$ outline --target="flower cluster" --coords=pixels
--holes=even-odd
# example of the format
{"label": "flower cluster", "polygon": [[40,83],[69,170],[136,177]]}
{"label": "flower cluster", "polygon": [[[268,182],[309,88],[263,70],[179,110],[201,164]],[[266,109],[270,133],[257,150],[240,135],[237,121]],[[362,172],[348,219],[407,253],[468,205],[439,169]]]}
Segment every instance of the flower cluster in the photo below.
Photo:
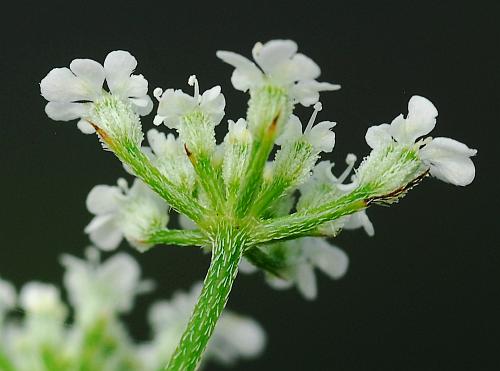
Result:
{"label": "flower cluster", "polygon": [[[136,177],[131,187],[121,178],[116,186],[98,185],[93,188],[87,198],[87,208],[95,216],[85,229],[93,243],[103,250],[115,249],[124,239],[142,252],[157,244],[196,245],[213,254],[203,288],[197,285],[187,294],[177,293],[173,300],[155,305],[149,314],[155,337],[131,357],[134,345],[127,341],[118,341],[116,369],[157,369],[169,360],[168,370],[196,369],[207,344],[206,356],[227,364],[260,353],[264,343],[264,334],[256,323],[223,311],[238,270],[249,272],[261,269],[272,288],[296,286],[306,299],[314,299],[317,295],[315,268],[336,280],[346,273],[349,259],[346,254],[328,241],[344,230],[363,228],[370,237],[375,230],[365,210],[372,204],[394,204],[429,174],[451,184],[465,186],[474,180],[475,168],[471,158],[477,151],[451,138],[425,138],[436,125],[437,110],[428,99],[418,96],[410,97],[407,116],[399,115],[391,123],[370,127],[365,136],[371,151],[356,169],[357,158],[353,153],[346,156],[346,169],[339,175],[333,174],[334,163],[320,157],[332,152],[336,142],[335,122],[326,120],[314,124],[322,106],[320,92],[338,90],[340,85],[317,81],[321,69],[312,59],[298,52],[297,44],[290,40],[272,40],[266,43],[256,43],[252,51],[253,61],[230,51],[217,51],[218,58],[234,67],[231,79],[233,87],[250,95],[246,117],[228,121],[228,131],[220,143],[214,129],[223,122],[226,102],[219,84],[201,93],[196,75],[189,76],[188,83],[194,90],[193,95],[171,88],[153,90],[159,105],[153,123],[157,127],[146,132],[149,147],[142,144],[144,136],[140,117],[152,111],[152,102],[147,94],[148,84],[142,75],[132,75],[137,63],[129,52],[117,51],[109,53],[103,65],[88,59],[75,59],[68,68],[53,69],[40,83],[41,93],[48,101],[46,111],[50,118],[64,121],[79,119],[78,126],[85,133],[96,131],[103,145],[119,158],[128,174]],[[152,284],[140,280],[140,272],[136,262],[126,255],[118,255],[103,264],[93,251],[86,261],[65,255],[62,262],[66,268],[65,281],[78,323],[91,333],[72,337],[79,347],[85,347],[85,336],[104,335],[124,339],[124,331],[117,321],[117,315],[131,309],[134,296],[150,289]],[[30,319],[25,329],[14,328],[9,334],[19,346],[14,352],[35,352],[41,338],[50,333],[52,348],[61,350],[54,358],[72,359],[76,348],[67,349],[62,341],[66,332],[62,324],[68,312],[54,287],[34,283],[21,291],[21,302]],[[0,280],[0,327],[5,313],[13,306],[15,295],[11,287]],[[305,126],[293,110],[297,104],[314,107],[313,113]],[[167,228],[171,209],[178,215],[182,229]],[[36,363],[27,363],[18,369],[37,369]],[[106,355],[94,356],[86,370]],[[26,329],[39,336],[33,343]],[[194,305],[190,321],[186,315]],[[37,358],[26,358],[25,362],[36,362]],[[110,91],[102,89],[105,82]]]}
{"label": "flower cluster", "polygon": [[[2,369],[23,371],[42,370],[58,370],[87,369],[117,371],[155,371],[161,369],[174,350],[202,285],[196,284],[188,293],[176,292],[171,300],[164,300],[153,304],[148,312],[153,334],[152,340],[134,343],[126,332],[119,315],[132,310],[136,296],[152,290],[152,281],[143,281],[138,263],[129,254],[119,253],[102,262],[96,248],[88,248],[86,260],[68,255],[61,257],[65,269],[64,282],[71,307],[62,302],[60,290],[55,285],[39,282],[29,282],[21,288],[18,300],[14,287],[6,281],[0,280],[0,318],[5,318],[3,329],[0,333],[0,352]],[[206,360],[226,365],[234,364],[237,360],[253,358],[262,352],[265,342],[265,334],[260,325],[252,319],[227,311],[223,316],[207,351]],[[26,315],[19,320],[9,315],[18,305]],[[73,323],[68,324],[67,318],[71,308],[76,317]]]}
{"label": "flower cluster", "polygon": [[[370,127],[366,134],[366,141],[373,151],[358,171],[361,183],[378,182],[382,181],[388,184],[395,181],[395,185],[402,185],[414,178],[420,173],[428,170],[430,174],[441,180],[455,185],[466,186],[473,181],[475,174],[475,167],[470,158],[478,152],[469,148],[464,144],[455,140],[443,137],[418,139],[428,134],[434,129],[438,112],[435,106],[426,98],[419,96],[412,96],[408,104],[408,114],[406,118],[402,115],[397,116],[390,124],[384,124]],[[395,165],[403,165],[395,171],[388,171],[388,167],[395,169]],[[385,173],[385,179],[380,175]],[[396,188],[392,184],[389,188]]]}
{"label": "flower cluster", "polygon": [[[137,60],[128,52],[118,50],[108,54],[103,65],[91,59],[76,59],[72,61],[69,68],[55,68],[41,81],[40,86],[42,96],[49,101],[44,109],[51,119],[59,121],[68,121],[79,119],[78,128],[84,133],[89,134],[94,132],[94,126],[89,122],[94,104],[111,94],[116,97],[131,105],[133,111],[140,115],[146,115],[150,113],[153,107],[151,98],[147,95],[148,85],[147,80],[141,75],[132,75],[137,65]],[[105,81],[109,89],[109,93],[102,89]]]}
{"label": "flower cluster", "polygon": [[131,245],[141,250],[148,247],[147,239],[150,231],[166,226],[168,219],[168,206],[162,199],[139,180],[135,180],[131,188],[129,188],[125,179],[119,178],[117,186],[97,185],[89,193],[86,203],[88,210],[95,216],[90,223],[86,226],[85,231],[89,236],[91,241],[99,247],[105,250],[115,249],[125,237]]}

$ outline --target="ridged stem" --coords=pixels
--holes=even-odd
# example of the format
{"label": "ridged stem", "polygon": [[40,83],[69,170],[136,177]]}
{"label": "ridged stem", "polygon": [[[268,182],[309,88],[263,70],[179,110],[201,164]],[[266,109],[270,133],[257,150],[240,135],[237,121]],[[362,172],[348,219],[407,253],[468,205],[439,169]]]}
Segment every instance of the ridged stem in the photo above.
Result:
{"label": "ridged stem", "polygon": [[236,228],[225,226],[219,226],[213,235],[212,248],[212,260],[205,279],[201,294],[195,307],[185,331],[175,352],[165,370],[170,371],[186,371],[195,370],[199,364],[208,342],[215,328],[217,322],[227,302],[233,283],[238,271],[238,267],[247,238],[245,233]]}

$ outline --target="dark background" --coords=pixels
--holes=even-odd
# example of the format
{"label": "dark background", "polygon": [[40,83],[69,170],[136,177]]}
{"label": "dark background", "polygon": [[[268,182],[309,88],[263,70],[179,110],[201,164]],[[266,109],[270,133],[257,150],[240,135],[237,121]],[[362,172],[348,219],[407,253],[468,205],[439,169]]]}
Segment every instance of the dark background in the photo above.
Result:
{"label": "dark background", "polygon": [[[463,189],[428,179],[395,207],[369,209],[377,234],[371,239],[362,232],[344,232],[335,243],[347,251],[352,262],[346,277],[336,283],[320,276],[318,301],[307,302],[294,290],[283,292],[271,290],[258,275],[238,277],[228,307],[256,317],[268,331],[268,346],[260,360],[239,363],[237,370],[499,370],[499,291],[498,186],[498,103],[499,51],[498,2],[476,1],[464,6],[456,2],[362,1],[311,3],[274,2],[270,4],[236,1],[229,3],[174,2],[92,5],[88,3],[28,5],[17,2],[17,9],[2,9],[1,37],[0,166],[1,222],[0,275],[20,285],[30,279],[59,282],[62,271],[57,258],[63,252],[81,255],[88,241],[82,230],[91,217],[83,205],[88,192],[96,183],[112,184],[125,173],[112,155],[102,151],[95,137],[81,135],[74,123],[51,122],[43,112],[45,101],[39,94],[38,83],[52,67],[67,66],[73,58],[86,57],[102,62],[109,50],[128,49],[139,61],[138,73],[144,73],[151,86],[186,88],[187,77],[196,72],[203,90],[220,83],[227,98],[227,118],[236,119],[244,114],[247,95],[234,91],[230,83],[231,68],[215,59],[216,49],[228,49],[249,56],[254,42],[278,38],[296,39],[301,50],[322,66],[322,81],[342,83],[342,90],[321,95],[324,109],[319,118],[337,121],[337,145],[331,158],[340,164],[347,153],[368,154],[363,135],[370,124],[387,122],[405,110],[410,95],[419,94],[431,99],[440,110],[434,136],[450,136],[478,149],[475,183]],[[205,273],[209,258],[194,248],[159,247],[141,256],[124,244],[121,249],[138,256],[145,275],[160,283],[156,294],[141,298],[134,313],[128,317],[135,337],[147,337],[145,309],[155,298],[167,298],[177,288],[188,288]],[[151,128],[152,115],[144,120],[145,128]],[[298,110],[307,120],[310,110]]]}

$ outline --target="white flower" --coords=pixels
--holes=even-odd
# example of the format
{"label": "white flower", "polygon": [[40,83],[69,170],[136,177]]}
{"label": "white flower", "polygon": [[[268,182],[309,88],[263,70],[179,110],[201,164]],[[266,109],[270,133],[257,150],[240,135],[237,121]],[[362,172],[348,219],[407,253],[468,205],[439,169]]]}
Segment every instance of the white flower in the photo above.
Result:
{"label": "white flower", "polygon": [[314,270],[316,267],[331,278],[336,279],[341,277],[346,273],[348,265],[348,257],[342,250],[330,244],[323,238],[306,237],[297,240],[289,241],[283,243],[275,246],[269,246],[268,249],[280,249],[279,255],[284,259],[284,264],[286,268],[283,269],[281,278],[269,275],[268,281],[272,287],[279,289],[288,288],[295,284],[303,296],[309,300],[315,299],[317,295],[317,285]]}
{"label": "white flower", "polygon": [[14,308],[16,304],[16,294],[14,286],[10,282],[0,279],[0,326],[1,324],[2,318],[5,312],[9,310]]}
{"label": "white flower", "polygon": [[55,285],[36,282],[29,282],[23,286],[20,292],[20,304],[22,308],[30,314],[47,316],[59,318],[64,317],[66,313],[66,310],[61,300],[59,290]]}
{"label": "white flower", "polygon": [[200,95],[198,82],[195,76],[191,75],[188,81],[189,85],[194,86],[194,96],[187,95],[181,90],[168,89],[164,92],[159,88],[155,89],[154,94],[159,101],[158,113],[154,120],[154,125],[159,125],[164,122],[168,128],[179,128],[186,116],[194,112],[201,112],[210,120],[213,125],[218,125],[224,116],[225,99],[221,91],[220,85],[213,87]]}
{"label": "white flower", "polygon": [[[257,322],[249,318],[235,314],[226,309],[222,314],[208,346],[204,359],[206,361],[210,359],[225,364],[231,364],[240,358],[252,358],[261,353],[265,344],[265,333]],[[153,343],[156,352],[151,351],[151,347],[148,347],[148,358],[152,358],[155,353],[157,366],[161,366],[173,353],[178,342],[181,337],[192,310],[202,289],[201,283],[196,283],[188,293],[177,292],[170,301],[163,301],[155,303],[151,308],[149,314],[149,320],[154,331],[155,335]]]}
{"label": "white flower", "polygon": [[128,52],[119,50],[111,52],[107,55],[103,66],[99,63],[90,59],[76,59],[72,61],[69,68],[53,68],[40,83],[41,95],[49,101],[44,109],[51,119],[59,121],[70,121],[79,118],[78,127],[83,133],[89,134],[94,132],[93,126],[87,121],[92,104],[107,94],[102,88],[105,80],[112,95],[130,103],[134,111],[140,115],[146,115],[150,113],[153,107],[151,99],[147,94],[148,84],[143,76],[132,74],[137,65],[137,60]]}
{"label": "white flower", "polygon": [[239,90],[244,91],[257,89],[265,85],[277,86],[287,90],[289,95],[296,101],[305,106],[309,106],[319,101],[319,91],[338,90],[340,85],[316,81],[320,74],[320,68],[316,63],[306,56],[297,52],[297,44],[291,40],[272,40],[264,44],[256,43],[252,51],[253,57],[257,64],[238,54],[227,51],[218,51],[216,56],[225,62],[235,67],[231,80],[234,87]]}
{"label": "white flower", "polygon": [[420,96],[412,96],[408,104],[408,114],[406,118],[400,115],[394,119],[390,125],[384,124],[370,127],[366,134],[366,141],[372,149],[383,148],[394,143],[419,149],[419,156],[422,161],[430,170],[430,174],[443,181],[456,185],[464,186],[469,184],[473,181],[475,174],[475,166],[470,158],[476,154],[477,150],[468,148],[465,144],[449,138],[427,138],[416,142],[418,138],[430,133],[436,124],[437,110],[429,100]]}
{"label": "white flower", "polygon": [[302,137],[309,143],[311,144],[316,152],[331,152],[335,144],[335,133],[330,130],[337,124],[335,122],[327,121],[323,121],[314,126],[313,126],[317,113],[322,110],[322,106],[319,102],[314,105],[314,111],[303,133],[302,132],[302,124],[297,116],[291,115],[290,119],[285,128],[284,131],[276,141],[276,144],[282,146],[288,143],[294,143]]}
{"label": "white flower", "polygon": [[150,156],[155,166],[173,183],[187,190],[193,190],[195,183],[195,174],[194,169],[185,152],[184,146],[181,140],[170,133],[166,135],[155,129],[150,129],[147,133],[147,138],[153,154]]}
{"label": "white flower", "polygon": [[135,296],[148,290],[152,287],[150,281],[140,281],[141,272],[138,263],[128,254],[120,253],[113,256],[101,263],[98,250],[91,248],[87,250],[87,259],[83,260],[69,255],[63,255],[60,260],[65,268],[64,281],[70,302],[75,309],[80,320],[84,323],[91,323],[103,316],[107,317],[121,313],[127,313],[132,309]]}
{"label": "white flower", "polygon": [[88,210],[96,215],[86,227],[84,232],[89,234],[91,241],[103,250],[111,250],[117,248],[124,236],[131,245],[141,250],[149,246],[144,241],[152,230],[165,227],[168,221],[168,205],[156,194],[137,178],[129,190],[125,179],[120,179],[117,186],[97,185],[90,191],[86,202]]}

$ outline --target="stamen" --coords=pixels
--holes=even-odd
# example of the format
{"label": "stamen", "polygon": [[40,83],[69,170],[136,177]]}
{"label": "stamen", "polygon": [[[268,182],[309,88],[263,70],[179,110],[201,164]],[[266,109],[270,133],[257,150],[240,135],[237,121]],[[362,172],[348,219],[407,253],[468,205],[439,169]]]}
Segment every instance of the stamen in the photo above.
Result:
{"label": "stamen", "polygon": [[163,93],[163,90],[160,88],[158,87],[154,89],[153,92],[154,97],[155,97],[159,102]]}
{"label": "stamen", "polygon": [[310,131],[311,130],[315,120],[318,112],[322,110],[322,104],[319,102],[318,102],[313,106],[314,110],[312,114],[304,132],[304,134]]}
{"label": "stamen", "polygon": [[200,103],[201,98],[199,94],[199,86],[198,81],[196,77],[196,75],[191,75],[188,80],[188,84],[191,86],[194,86],[194,97],[198,103],[199,101]]}
{"label": "stamen", "polygon": [[337,180],[337,183],[341,184],[345,181],[351,172],[357,159],[356,155],[355,155],[351,153],[346,156],[346,160],[347,167]]}

